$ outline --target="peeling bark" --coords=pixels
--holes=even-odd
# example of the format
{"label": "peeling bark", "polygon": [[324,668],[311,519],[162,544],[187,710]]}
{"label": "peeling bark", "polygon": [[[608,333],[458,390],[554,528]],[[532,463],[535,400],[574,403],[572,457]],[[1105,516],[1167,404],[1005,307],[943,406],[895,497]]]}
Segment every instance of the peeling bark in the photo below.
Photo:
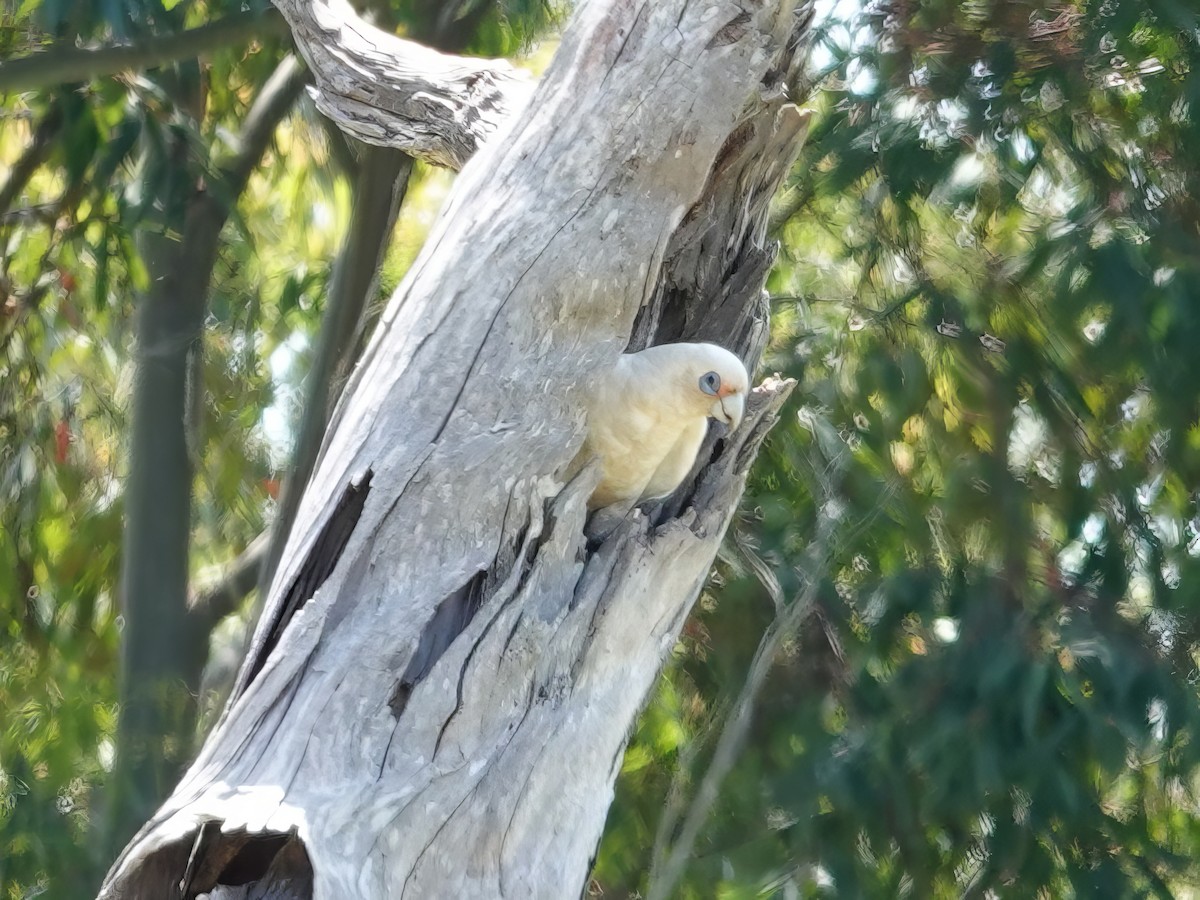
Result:
{"label": "peeling bark", "polygon": [[[591,1],[580,8],[550,69],[524,114],[466,165],[436,229],[393,300],[336,410],[234,699],[181,785],[116,862],[102,893],[104,897],[248,896],[229,868],[247,844],[259,841],[254,890],[313,897],[562,897],[579,895],[600,834],[629,730],[706,577],[742,491],[747,470],[793,384],[772,379],[753,394],[742,426],[730,436],[710,435],[697,476],[666,502],[632,512],[596,547],[583,536],[594,466],[564,486],[559,479],[582,441],[581,388],[627,347],[680,338],[714,339],[755,362],[765,339],[763,280],[775,252],[764,236],[768,202],[798,150],[806,123],[782,90],[801,63],[809,17],[791,4],[631,0]],[[370,473],[370,485],[347,536],[346,495]]]}

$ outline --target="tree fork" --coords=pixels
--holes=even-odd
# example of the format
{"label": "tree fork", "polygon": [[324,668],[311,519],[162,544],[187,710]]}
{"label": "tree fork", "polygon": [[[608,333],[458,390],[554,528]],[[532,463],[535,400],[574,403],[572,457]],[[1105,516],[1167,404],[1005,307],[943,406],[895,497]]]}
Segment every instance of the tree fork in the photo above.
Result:
{"label": "tree fork", "polygon": [[739,431],[711,442],[696,480],[671,501],[633,513],[596,548],[582,534],[593,470],[564,486],[558,480],[583,438],[578,390],[627,346],[687,337],[714,336],[754,361],[765,335],[762,279],[775,251],[764,239],[768,202],[799,148],[806,122],[789,101],[810,19],[790,3],[593,2],[580,7],[542,84],[511,130],[499,132],[463,170],[441,220],[386,313],[337,410],[268,599],[238,692],[181,785],[116,862],[103,897],[239,896],[241,883],[297,897],[570,896],[580,891],[605,818],[627,733],[706,576],[744,485],[745,473],[792,385],[773,380],[756,392]]}

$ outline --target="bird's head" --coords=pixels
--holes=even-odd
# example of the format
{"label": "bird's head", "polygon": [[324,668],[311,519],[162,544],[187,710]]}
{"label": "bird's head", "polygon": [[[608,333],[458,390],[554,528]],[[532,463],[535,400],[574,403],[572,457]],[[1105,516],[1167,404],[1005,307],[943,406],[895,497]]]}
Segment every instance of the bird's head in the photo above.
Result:
{"label": "bird's head", "polygon": [[739,426],[743,415],[749,384],[749,376],[741,360],[728,350],[713,344],[695,343],[672,345],[687,349],[679,385],[685,396],[689,397],[696,410],[726,425],[731,432]]}

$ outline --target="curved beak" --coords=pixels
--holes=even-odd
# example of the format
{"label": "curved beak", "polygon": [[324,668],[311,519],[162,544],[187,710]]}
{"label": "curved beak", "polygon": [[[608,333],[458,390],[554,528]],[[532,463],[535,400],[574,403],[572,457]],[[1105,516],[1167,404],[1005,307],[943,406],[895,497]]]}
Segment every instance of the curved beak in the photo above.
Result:
{"label": "curved beak", "polygon": [[710,409],[710,416],[725,424],[731,432],[735,430],[741,422],[744,411],[744,395],[740,393],[734,393],[721,398],[714,402]]}

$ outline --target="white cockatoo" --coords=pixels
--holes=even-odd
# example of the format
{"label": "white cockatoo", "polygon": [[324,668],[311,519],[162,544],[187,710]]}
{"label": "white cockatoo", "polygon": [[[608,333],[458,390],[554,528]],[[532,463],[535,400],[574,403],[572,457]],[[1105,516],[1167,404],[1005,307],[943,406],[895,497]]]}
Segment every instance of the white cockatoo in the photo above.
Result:
{"label": "white cockatoo", "polygon": [[574,469],[596,456],[600,459],[601,479],[588,504],[594,509],[621,503],[634,503],[669,495],[689,473],[706,433],[708,417],[725,423],[732,432],[742,420],[749,379],[742,361],[728,350],[710,343],[675,343],[651,347],[639,352],[621,355],[612,369],[592,386],[586,397],[587,433]]}

